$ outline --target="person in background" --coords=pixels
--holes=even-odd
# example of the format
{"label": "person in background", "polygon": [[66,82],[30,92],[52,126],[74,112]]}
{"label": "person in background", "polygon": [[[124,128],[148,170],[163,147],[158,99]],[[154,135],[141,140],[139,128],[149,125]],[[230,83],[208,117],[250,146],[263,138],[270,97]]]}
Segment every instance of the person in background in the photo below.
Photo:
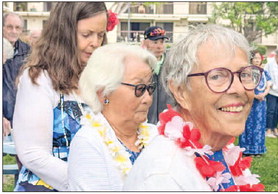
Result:
{"label": "person in background", "polygon": [[147,28],[144,33],[144,39],[142,42],[142,47],[145,48],[155,55],[158,61],[156,68],[154,71],[154,81],[156,84],[156,88],[157,88],[153,95],[153,102],[148,114],[148,122],[155,124],[157,124],[158,120],[159,113],[160,113],[165,109],[167,108],[166,104],[172,104],[173,102],[170,97],[165,91],[161,83],[161,69],[164,63],[166,54],[165,49],[165,39],[169,38],[165,35],[166,33],[164,29],[158,26],[152,26],[148,28]]}
{"label": "person in background", "polygon": [[274,138],[278,136],[277,126],[278,124],[278,48],[275,52],[276,55],[275,56],[273,60],[271,60],[266,64],[264,69],[268,72],[269,72],[272,82],[273,83],[270,89],[269,93],[266,97],[267,101],[267,115],[266,128],[267,126],[266,136]]}
{"label": "person in background", "polygon": [[163,85],[176,102],[176,107],[168,106],[168,110],[160,114],[158,130],[160,135],[154,138],[148,146],[137,159],[125,182],[124,190],[133,191],[256,191],[260,191],[265,188],[249,170],[251,157],[242,158],[242,149],[232,144],[233,140],[244,131],[245,123],[252,105],[254,94],[254,90],[260,81],[262,69],[255,66],[250,66],[250,48],[247,40],[243,35],[233,30],[216,25],[209,24],[198,26],[189,30],[184,38],[171,47],[162,70],[162,81]]}
{"label": "person in background", "polygon": [[38,40],[41,35],[41,30],[39,29],[33,29],[35,30],[31,30],[29,36],[29,42],[31,47],[35,46],[34,45]]}
{"label": "person in background", "polygon": [[148,110],[152,102],[152,95],[155,90],[155,85],[152,81],[153,71],[157,61],[153,55],[139,46],[135,46],[120,44],[110,44],[97,49],[90,58],[87,65],[81,75],[79,85],[83,99],[89,105],[91,109],[83,119],[84,124],[73,139],[70,149],[68,170],[69,172],[69,191],[121,191],[125,177],[131,169],[134,162],[141,152],[148,144],[157,133],[158,135],[156,126],[146,122]]}
{"label": "person in background", "polygon": [[25,59],[28,55],[30,50],[30,46],[19,39],[19,38],[23,31],[24,22],[21,16],[13,12],[9,12],[4,14],[3,19],[3,37],[10,42],[13,48],[13,54],[11,58],[3,63],[3,88],[2,93],[3,115],[3,122],[4,132],[12,129],[13,116],[16,97],[16,92],[17,92],[15,84],[16,78],[18,75],[20,69],[23,64]]}
{"label": "person in background", "polygon": [[78,105],[79,93],[78,82],[81,73],[94,50],[106,43],[106,35],[108,24],[108,13],[104,2],[58,2],[52,9],[48,20],[37,43],[33,46],[30,54],[19,78],[18,90],[13,123],[14,127],[13,135],[18,156],[23,165],[20,172],[15,191],[64,191],[68,189],[67,159],[72,138],[81,126],[80,123],[80,118],[86,108],[85,104]]}
{"label": "person in background", "polygon": [[[243,152],[244,155],[248,155],[255,156],[259,157],[267,151],[265,144],[266,119],[266,101],[265,97],[268,93],[270,89],[271,83],[272,85],[270,76],[267,71],[263,70],[262,77],[258,86],[254,89],[255,96],[251,110],[247,120],[244,132],[239,136],[239,146],[246,149]],[[262,65],[263,57],[258,50],[252,52],[251,64],[263,68],[263,63]]]}
{"label": "person in background", "polygon": [[[6,60],[8,60],[12,58],[13,58],[13,57],[14,52],[12,44],[5,38],[3,38],[3,42],[2,59],[2,64],[5,64]],[[4,117],[2,117],[3,132],[3,136],[5,137],[9,135],[11,131],[11,124],[9,120],[8,120]]]}

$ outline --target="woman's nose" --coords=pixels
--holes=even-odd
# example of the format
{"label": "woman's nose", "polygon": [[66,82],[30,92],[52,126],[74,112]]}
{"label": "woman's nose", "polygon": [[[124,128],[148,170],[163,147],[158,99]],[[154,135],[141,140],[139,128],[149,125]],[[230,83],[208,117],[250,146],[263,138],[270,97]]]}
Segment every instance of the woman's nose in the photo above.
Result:
{"label": "woman's nose", "polygon": [[144,94],[143,95],[143,103],[146,103],[151,105],[152,104],[153,94],[151,96],[147,90],[146,90]]}
{"label": "woman's nose", "polygon": [[90,46],[94,47],[95,48],[99,47],[101,45],[101,41],[97,34],[95,34],[91,36],[90,41]]}
{"label": "woman's nose", "polygon": [[234,76],[234,78],[230,88],[227,91],[227,93],[236,93],[241,94],[245,93],[245,89],[241,81],[240,80],[239,75],[237,74],[232,75]]}

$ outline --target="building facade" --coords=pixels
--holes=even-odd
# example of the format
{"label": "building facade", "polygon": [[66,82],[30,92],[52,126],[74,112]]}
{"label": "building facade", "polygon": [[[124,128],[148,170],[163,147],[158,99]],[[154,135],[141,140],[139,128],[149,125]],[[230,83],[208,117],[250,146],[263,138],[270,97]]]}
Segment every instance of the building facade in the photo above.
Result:
{"label": "building facade", "polygon": [[[114,30],[108,33],[108,39],[110,43],[121,42],[129,42],[133,44],[139,44],[143,38],[143,33],[146,28],[153,25],[157,25],[162,27],[166,30],[166,34],[169,38],[167,44],[172,45],[170,44],[181,38],[186,31],[192,26],[202,23],[208,23],[210,17],[213,10],[213,4],[218,2],[200,2],[196,1],[194,2],[106,2],[107,8],[117,13],[120,23]],[[3,2],[3,12],[7,12],[11,11],[16,12],[24,18],[24,23],[25,35],[27,35],[31,29],[42,29],[49,16],[49,12],[56,2],[47,1],[45,2],[24,2]],[[260,40],[256,41],[259,45],[263,45],[267,47],[267,54],[272,51],[278,48],[278,32],[266,37],[262,37]]]}

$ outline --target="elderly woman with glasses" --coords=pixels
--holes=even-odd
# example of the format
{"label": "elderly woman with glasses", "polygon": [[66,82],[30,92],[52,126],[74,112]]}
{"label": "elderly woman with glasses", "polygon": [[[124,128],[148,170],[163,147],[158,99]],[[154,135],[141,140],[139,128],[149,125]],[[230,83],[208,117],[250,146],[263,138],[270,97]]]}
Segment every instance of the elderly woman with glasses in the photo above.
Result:
{"label": "elderly woman with glasses", "polygon": [[155,89],[155,85],[152,81],[153,71],[157,62],[155,57],[151,53],[140,47],[120,44],[110,44],[98,49],[93,53],[81,75],[79,84],[82,98],[90,107],[91,111],[87,112],[81,120],[83,126],[77,133],[72,142],[70,149],[68,173],[69,171],[69,189],[72,191],[117,191],[122,190],[123,182],[126,176],[129,172],[134,162],[144,148],[154,136],[158,134],[156,126],[146,122],[148,110],[152,103],[152,95]]}
{"label": "elderly woman with glasses", "polygon": [[249,169],[252,158],[242,158],[242,148],[233,145],[234,137],[242,134],[254,97],[254,90],[261,78],[262,69],[249,64],[249,54],[250,50],[247,40],[240,34],[232,30],[216,25],[201,25],[190,30],[185,37],[171,48],[162,71],[162,77],[164,86],[174,99],[176,103],[175,107],[168,106],[168,110],[160,114],[159,134],[141,154],[135,163],[125,182],[124,190],[181,191],[248,191],[263,190],[264,186],[259,184],[258,175],[252,174]]}

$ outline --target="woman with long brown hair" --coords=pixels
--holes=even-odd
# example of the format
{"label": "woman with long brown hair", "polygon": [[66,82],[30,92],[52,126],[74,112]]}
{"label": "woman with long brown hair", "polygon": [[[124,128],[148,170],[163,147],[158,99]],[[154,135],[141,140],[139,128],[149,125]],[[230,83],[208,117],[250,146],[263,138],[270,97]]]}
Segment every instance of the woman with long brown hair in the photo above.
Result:
{"label": "woman with long brown hair", "polygon": [[63,191],[67,190],[68,185],[67,180],[67,159],[71,140],[80,127],[80,117],[87,106],[78,98],[78,83],[79,77],[86,64],[88,59],[95,49],[106,43],[106,35],[108,20],[108,13],[105,4],[102,2],[63,2],[57,4],[51,12],[48,20],[37,43],[35,44],[19,79],[17,98],[14,116],[14,139],[18,156],[23,165],[20,171],[19,179],[15,189],[17,191],[49,191],[54,190]]}

